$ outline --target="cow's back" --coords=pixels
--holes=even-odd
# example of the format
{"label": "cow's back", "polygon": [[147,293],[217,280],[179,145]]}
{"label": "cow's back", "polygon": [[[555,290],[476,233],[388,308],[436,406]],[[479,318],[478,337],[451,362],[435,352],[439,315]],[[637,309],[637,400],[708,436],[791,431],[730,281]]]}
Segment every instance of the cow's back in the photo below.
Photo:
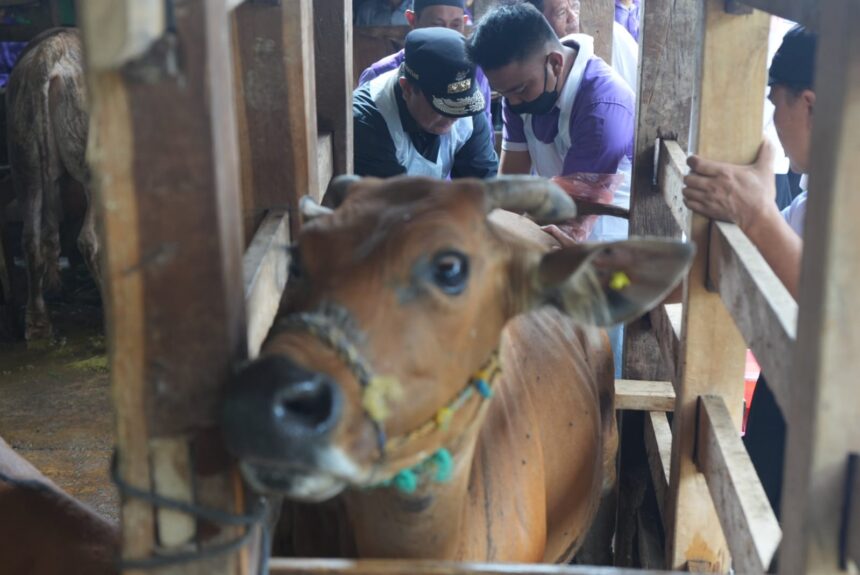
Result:
{"label": "cow's back", "polygon": [[28,187],[42,184],[41,171],[47,169],[46,176],[55,180],[65,168],[79,181],[85,181],[84,155],[87,133],[87,121],[81,40],[77,30],[60,28],[47,31],[33,39],[21,55],[10,75],[6,94],[8,119],[7,124],[10,162],[16,184],[20,186],[19,193],[25,193]]}
{"label": "cow's back", "polygon": [[118,572],[116,564],[119,548],[119,531],[116,527],[70,496],[41,474],[0,438],[0,558],[0,575],[17,574],[45,575],[59,573],[74,575],[106,575]]}
{"label": "cow's back", "polygon": [[[500,350],[503,372],[477,445],[473,470],[472,512],[481,518],[488,535],[484,541],[472,540],[467,545],[474,548],[464,555],[475,557],[485,554],[488,560],[508,561],[510,556],[548,562],[566,561],[574,554],[595,514],[605,485],[614,482],[614,457],[617,445],[614,411],[612,356],[605,332],[577,326],[566,316],[551,307],[516,317],[505,329]],[[475,545],[485,552],[476,554]]]}

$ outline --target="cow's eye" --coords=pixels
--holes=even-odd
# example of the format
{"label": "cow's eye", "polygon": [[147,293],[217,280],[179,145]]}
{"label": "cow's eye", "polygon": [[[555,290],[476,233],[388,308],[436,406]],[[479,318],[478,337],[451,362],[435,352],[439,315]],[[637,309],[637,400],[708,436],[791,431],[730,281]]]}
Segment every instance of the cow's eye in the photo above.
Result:
{"label": "cow's eye", "polygon": [[436,285],[446,293],[450,295],[457,295],[463,292],[467,283],[469,271],[469,264],[468,257],[460,252],[452,251],[446,251],[435,254],[433,261],[433,280]]}

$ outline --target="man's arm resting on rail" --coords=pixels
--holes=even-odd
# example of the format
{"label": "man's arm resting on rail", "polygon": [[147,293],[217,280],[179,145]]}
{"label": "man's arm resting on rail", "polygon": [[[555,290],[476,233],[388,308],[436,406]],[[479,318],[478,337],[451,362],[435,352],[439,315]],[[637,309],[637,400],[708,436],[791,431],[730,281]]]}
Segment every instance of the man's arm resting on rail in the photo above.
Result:
{"label": "man's arm resting on rail", "polygon": [[692,171],[684,178],[685,187],[683,193],[687,207],[701,214],[714,219],[736,223],[753,243],[795,299],[797,295],[802,249],[802,240],[783,218],[775,203],[775,187],[772,167],[773,147],[768,141],[761,145],[755,164],[747,165],[737,165],[707,160],[691,155],[687,162]]}

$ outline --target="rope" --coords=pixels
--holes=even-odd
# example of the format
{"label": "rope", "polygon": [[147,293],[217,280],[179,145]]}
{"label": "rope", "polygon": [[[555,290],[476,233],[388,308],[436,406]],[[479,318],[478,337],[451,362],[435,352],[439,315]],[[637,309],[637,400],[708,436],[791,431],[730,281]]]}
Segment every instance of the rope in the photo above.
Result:
{"label": "rope", "polygon": [[151,570],[210,559],[234,552],[247,544],[252,538],[255,527],[260,526],[262,540],[259,573],[268,575],[269,536],[267,521],[268,504],[264,498],[258,498],[251,513],[243,515],[238,515],[212,508],[174,499],[130,485],[118,473],[118,460],[116,450],[112,457],[110,469],[111,479],[116,485],[121,496],[138,499],[156,507],[174,510],[196,518],[225,526],[243,526],[247,528],[244,534],[232,540],[211,545],[196,551],[179,552],[166,555],[154,555],[149,557],[132,559],[120,558],[119,563],[120,570]]}

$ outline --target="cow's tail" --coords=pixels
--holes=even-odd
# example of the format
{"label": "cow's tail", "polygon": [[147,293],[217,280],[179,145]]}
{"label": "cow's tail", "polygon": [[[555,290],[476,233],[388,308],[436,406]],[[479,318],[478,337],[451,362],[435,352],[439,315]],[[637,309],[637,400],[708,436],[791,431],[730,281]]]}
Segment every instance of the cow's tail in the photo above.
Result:
{"label": "cow's tail", "polygon": [[35,128],[37,134],[37,145],[39,157],[39,176],[42,193],[40,242],[45,269],[45,287],[50,290],[59,289],[61,285],[59,264],[60,246],[59,233],[60,203],[59,184],[53,181],[51,175],[51,166],[60,160],[52,157],[51,139],[53,138],[53,125],[51,117],[50,96],[50,86],[52,78],[50,71],[46,71],[40,90],[40,96],[37,103],[38,109],[36,116],[38,124]]}

